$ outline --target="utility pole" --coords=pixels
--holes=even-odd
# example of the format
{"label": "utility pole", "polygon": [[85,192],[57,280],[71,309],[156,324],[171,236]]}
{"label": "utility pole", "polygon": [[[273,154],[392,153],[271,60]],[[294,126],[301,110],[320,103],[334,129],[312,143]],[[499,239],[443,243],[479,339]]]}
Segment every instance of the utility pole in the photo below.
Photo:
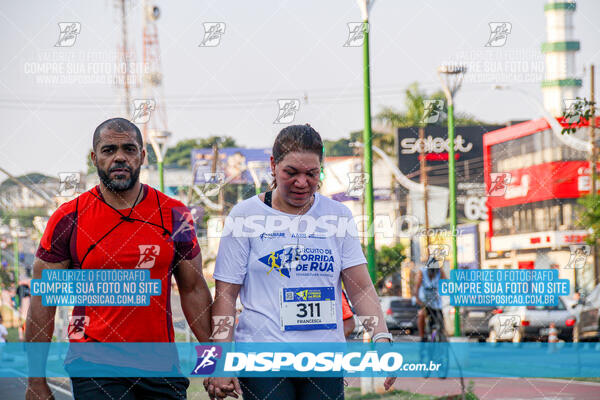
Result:
{"label": "utility pole", "polygon": [[127,37],[127,19],[125,5],[125,0],[121,0],[122,33],[122,52],[124,67],[124,80],[123,84],[125,97],[125,109],[127,118],[131,118],[131,103],[129,83],[129,59]]}
{"label": "utility pole", "polygon": [[[595,103],[595,67],[592,63],[590,67],[590,116],[589,135],[592,148],[590,164],[591,174],[591,192],[595,203],[597,196],[597,187],[596,183],[597,175],[596,167],[597,163],[597,149],[595,141]],[[599,276],[597,250],[597,244],[595,241],[593,248],[593,258],[594,280],[594,285],[599,284]]]}
{"label": "utility pole", "polygon": [[425,148],[424,143],[425,129],[422,125],[419,128],[419,142],[422,144],[420,148],[420,180],[423,185],[424,191],[423,190],[424,212],[425,233],[426,237],[426,250],[427,258],[430,256],[429,251],[430,242],[429,231],[428,204],[428,179],[426,167],[426,159],[424,149]]}

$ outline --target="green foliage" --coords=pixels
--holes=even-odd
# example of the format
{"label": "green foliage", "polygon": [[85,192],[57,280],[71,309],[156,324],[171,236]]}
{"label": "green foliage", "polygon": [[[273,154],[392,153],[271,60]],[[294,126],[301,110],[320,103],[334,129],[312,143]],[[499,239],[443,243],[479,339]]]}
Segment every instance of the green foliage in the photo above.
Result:
{"label": "green foliage", "polygon": [[334,156],[350,156],[354,155],[353,148],[349,146],[351,142],[350,139],[343,138],[338,140],[324,140],[325,156],[329,157]]}
{"label": "green foliage", "polygon": [[[35,185],[43,183],[50,180],[54,180],[58,181],[57,177],[51,177],[41,173],[34,172],[30,173],[16,177],[15,178],[19,181],[27,185]],[[0,183],[0,191],[6,190],[18,184],[9,178]]]}
{"label": "green foliage", "polygon": [[207,138],[193,139],[187,139],[179,141],[176,145],[167,149],[164,161],[166,165],[176,165],[180,167],[190,167],[191,163],[191,150],[197,148],[211,148],[216,143],[220,148],[231,147],[239,147],[233,138],[228,136],[223,137],[217,136],[211,136]]}
{"label": "green foliage", "polygon": [[591,232],[587,239],[587,242],[592,245],[596,243],[600,238],[600,197],[589,194],[578,199],[578,203],[583,206],[579,213],[579,222],[581,226],[587,229],[591,229]]}
{"label": "green foliage", "polygon": [[595,105],[595,102],[589,101],[585,98],[581,98],[577,97],[575,101],[568,108],[564,110],[562,116],[569,125],[561,130],[561,134],[570,134],[574,133],[577,129],[577,125],[581,123],[583,119],[584,120],[589,120],[592,115],[592,111]]}
{"label": "green foliage", "polygon": [[[381,246],[375,253],[376,275],[376,280],[375,285],[376,287],[384,280],[391,275],[400,271],[401,265],[406,257],[403,253],[404,251],[404,247],[401,243],[397,243],[392,246]],[[366,255],[366,247],[362,244],[363,251]]]}
{"label": "green foliage", "polygon": [[[429,95],[420,89],[418,83],[414,82],[405,91],[405,104],[406,112],[399,111],[392,107],[384,107],[374,118],[392,128],[422,126],[428,125],[424,122],[430,114],[439,113],[439,118],[431,125],[442,126],[447,126],[447,103],[444,93],[440,90]],[[476,119],[471,115],[467,113],[459,113],[455,112],[455,126],[461,126],[484,125],[488,123]],[[441,100],[443,103],[443,107],[439,107],[436,103],[429,103],[429,107],[425,109],[425,100]]]}
{"label": "green foliage", "polygon": [[394,273],[399,272],[403,261],[406,258],[404,254],[404,245],[397,243],[392,246],[383,246],[375,253],[375,259],[377,267],[376,274],[376,286],[386,278]]}
{"label": "green foliage", "polygon": [[47,216],[47,210],[43,208],[27,208],[25,209],[20,209],[12,211],[0,210],[0,216],[4,224],[8,224],[11,218],[15,218],[19,221],[19,226],[27,228],[33,228],[33,218],[36,216]]}

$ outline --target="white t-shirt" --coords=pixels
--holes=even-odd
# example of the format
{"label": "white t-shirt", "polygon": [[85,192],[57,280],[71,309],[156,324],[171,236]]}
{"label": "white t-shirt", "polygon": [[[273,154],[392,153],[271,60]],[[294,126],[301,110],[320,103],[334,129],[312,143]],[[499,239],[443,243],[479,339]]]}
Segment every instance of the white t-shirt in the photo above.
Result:
{"label": "white t-shirt", "polygon": [[5,337],[8,333],[7,329],[4,325],[0,324],[0,343],[4,343],[6,342]]}
{"label": "white t-shirt", "polygon": [[[234,337],[237,342],[328,342],[345,341],[343,330],[340,273],[344,269],[366,263],[352,215],[347,206],[316,193],[313,205],[306,214],[298,215],[288,214],[272,208],[263,203],[257,195],[234,206],[226,220],[215,265],[214,278],[221,281],[241,285],[240,296],[244,308],[239,318]],[[292,299],[302,302],[302,296],[318,300],[319,296],[334,300],[319,305],[333,313],[333,324],[319,324],[308,318],[294,328],[289,327],[291,306],[302,307],[307,317],[324,311],[286,302]],[[282,306],[289,311],[282,317]],[[289,330],[297,328],[304,330]]]}

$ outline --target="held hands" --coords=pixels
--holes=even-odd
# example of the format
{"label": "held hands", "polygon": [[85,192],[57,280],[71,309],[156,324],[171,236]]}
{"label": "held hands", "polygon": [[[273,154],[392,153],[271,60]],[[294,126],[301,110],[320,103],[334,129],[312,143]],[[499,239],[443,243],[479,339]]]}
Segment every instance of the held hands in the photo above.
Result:
{"label": "held hands", "polygon": [[30,378],[27,385],[25,399],[28,400],[37,400],[41,399],[48,400],[53,400],[55,399],[49,387],[45,378]]}
{"label": "held hands", "polygon": [[[396,378],[397,377],[387,377],[384,382],[384,387],[386,391],[390,390],[390,388],[394,385]],[[377,342],[383,341],[387,342],[391,342],[387,339],[385,338],[381,338],[383,339],[377,340]]]}
{"label": "held hands", "polygon": [[203,384],[211,400],[227,398],[225,397],[229,396],[236,398],[243,394],[238,379],[234,377],[210,377],[204,379]]}

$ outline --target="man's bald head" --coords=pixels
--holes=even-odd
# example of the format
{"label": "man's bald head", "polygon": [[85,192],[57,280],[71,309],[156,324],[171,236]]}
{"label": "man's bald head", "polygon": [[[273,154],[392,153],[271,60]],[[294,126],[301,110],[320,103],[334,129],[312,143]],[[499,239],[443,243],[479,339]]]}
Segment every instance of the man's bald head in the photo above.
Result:
{"label": "man's bald head", "polygon": [[100,137],[103,131],[107,130],[111,130],[119,133],[126,132],[131,132],[135,133],[135,140],[139,145],[140,149],[144,148],[143,147],[143,140],[141,132],[139,128],[135,124],[128,120],[123,118],[112,118],[103,122],[95,129],[93,137],[93,151],[96,151],[97,146],[100,141]]}

